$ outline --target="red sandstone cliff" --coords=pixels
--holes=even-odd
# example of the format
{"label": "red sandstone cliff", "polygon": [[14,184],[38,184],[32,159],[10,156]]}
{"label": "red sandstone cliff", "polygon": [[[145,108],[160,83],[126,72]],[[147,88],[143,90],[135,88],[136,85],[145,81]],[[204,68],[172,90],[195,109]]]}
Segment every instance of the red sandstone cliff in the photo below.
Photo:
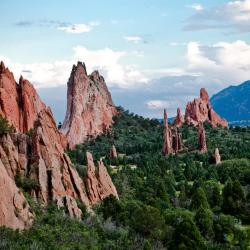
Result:
{"label": "red sandstone cliff", "polygon": [[207,92],[203,87],[200,91],[200,98],[196,98],[193,102],[189,102],[186,107],[185,117],[185,121],[189,124],[196,126],[200,125],[198,124],[200,123],[209,122],[213,127],[220,126],[224,127],[228,127],[228,124],[226,120],[221,118],[213,109],[209,101],[209,97]]}
{"label": "red sandstone cliff", "polygon": [[96,70],[88,77],[84,63],[78,62],[78,64],[74,65],[68,82],[67,103],[67,112],[61,130],[66,136],[68,140],[70,149],[72,148],[77,144],[83,143],[86,139],[95,137],[110,128],[113,122],[112,117],[117,114],[117,112],[103,77],[102,78]]}
{"label": "red sandstone cliff", "polygon": [[[101,161],[97,172],[83,180],[79,176],[69,158],[64,152],[67,142],[65,136],[59,132],[50,109],[43,104],[32,85],[28,81],[21,78],[18,85],[15,81],[12,73],[1,62],[0,73],[0,114],[8,120],[14,127],[17,132],[10,134],[6,134],[0,135],[0,225],[10,226],[9,227],[22,229],[30,226],[35,215],[30,212],[29,206],[21,190],[16,187],[15,179],[18,175],[22,178],[28,178],[33,180],[38,185],[28,192],[35,199],[39,199],[46,205],[49,201],[53,201],[60,207],[64,207],[71,217],[81,218],[82,211],[78,208],[76,200],[80,200],[88,207],[92,204],[101,200],[105,197],[112,193],[118,197],[116,190],[106,169]],[[94,200],[86,194],[88,190],[84,183],[90,183],[96,180],[98,178],[99,196]],[[31,129],[34,131],[29,136],[23,133]]]}
{"label": "red sandstone cliff", "polygon": [[0,115],[7,118],[10,123],[16,128],[17,132],[21,132],[25,133],[32,128],[39,112],[45,108],[44,103],[40,99],[36,91],[32,85],[26,80],[21,77],[18,85],[15,80],[13,75],[8,68],[7,69],[2,61],[0,67]]}

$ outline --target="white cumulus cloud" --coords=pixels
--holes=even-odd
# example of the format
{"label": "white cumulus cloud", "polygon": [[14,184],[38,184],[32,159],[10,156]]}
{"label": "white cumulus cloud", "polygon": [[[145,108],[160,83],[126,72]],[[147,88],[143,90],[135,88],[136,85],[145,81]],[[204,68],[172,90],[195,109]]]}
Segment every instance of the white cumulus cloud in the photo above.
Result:
{"label": "white cumulus cloud", "polygon": [[85,62],[89,74],[94,70],[99,70],[101,74],[103,74],[108,85],[124,88],[132,87],[136,84],[145,84],[148,80],[140,70],[134,65],[125,65],[120,62],[122,58],[129,56],[138,56],[133,53],[130,54],[123,51],[116,51],[108,48],[97,50],[90,50],[82,46],[78,46],[73,49],[72,59],[67,60],[57,61],[50,63],[31,63],[23,64],[10,60],[8,57],[0,55],[0,60],[3,60],[13,73],[17,80],[21,74],[22,75],[33,83],[38,88],[53,87],[66,84],[71,71],[72,65],[79,61]]}

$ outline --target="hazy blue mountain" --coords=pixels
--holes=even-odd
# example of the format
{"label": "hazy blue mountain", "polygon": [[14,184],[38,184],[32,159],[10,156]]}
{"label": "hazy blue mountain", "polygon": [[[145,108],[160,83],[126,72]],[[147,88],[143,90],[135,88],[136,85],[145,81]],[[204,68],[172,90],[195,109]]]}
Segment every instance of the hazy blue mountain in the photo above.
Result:
{"label": "hazy blue mountain", "polygon": [[211,102],[213,107],[216,112],[221,116],[231,122],[234,121],[245,121],[250,120],[250,80],[249,80],[237,86],[231,86],[229,87],[224,89],[213,96],[212,95]]}

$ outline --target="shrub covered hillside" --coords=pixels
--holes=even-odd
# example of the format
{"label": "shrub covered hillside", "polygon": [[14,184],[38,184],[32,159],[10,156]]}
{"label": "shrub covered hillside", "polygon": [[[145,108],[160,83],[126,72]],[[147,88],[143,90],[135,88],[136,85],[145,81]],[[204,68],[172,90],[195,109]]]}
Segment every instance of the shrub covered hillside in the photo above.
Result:
{"label": "shrub covered hillside", "polygon": [[[164,157],[161,152],[163,141],[163,126],[159,121],[146,119],[120,109],[120,113],[115,119],[115,123],[111,132],[85,144],[79,145],[72,151],[68,152],[80,175],[84,176],[86,172],[86,151],[92,152],[96,161],[102,157],[110,173],[119,193],[119,200],[111,196],[94,207],[95,215],[89,215],[81,204],[84,215],[81,221],[72,220],[52,205],[45,209],[29,199],[32,208],[36,210],[38,215],[33,226],[28,231],[18,232],[3,228],[0,229],[0,249],[250,249],[250,128],[212,129],[209,124],[205,125],[208,150],[207,154],[201,154],[197,151],[198,145],[197,129],[186,126],[180,129],[185,147],[183,151],[178,154]],[[215,148],[219,148],[222,159],[222,164],[215,165],[214,154]],[[110,160],[109,153],[112,144],[117,148],[118,157]]]}

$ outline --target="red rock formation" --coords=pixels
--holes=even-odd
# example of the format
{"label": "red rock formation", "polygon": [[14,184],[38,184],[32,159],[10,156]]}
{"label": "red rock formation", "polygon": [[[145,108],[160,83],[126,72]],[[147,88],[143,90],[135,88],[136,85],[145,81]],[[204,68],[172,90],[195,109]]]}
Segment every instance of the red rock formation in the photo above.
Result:
{"label": "red rock formation", "polygon": [[181,111],[179,107],[177,110],[177,115],[173,123],[174,126],[178,128],[182,126],[183,125],[185,121],[183,115],[182,116]]}
{"label": "red rock formation", "polygon": [[117,153],[115,145],[112,145],[111,149],[110,150],[110,159],[118,158],[116,157],[118,156]]}
{"label": "red rock formation", "polygon": [[191,124],[195,126],[198,126],[201,121],[203,123],[207,121],[214,127],[219,126],[225,127],[228,127],[228,124],[226,120],[219,117],[219,115],[213,110],[209,101],[209,97],[207,92],[203,87],[200,91],[200,98],[194,99],[194,101],[193,102],[189,102],[186,107],[185,117],[185,121],[189,124]]}
{"label": "red rock formation", "polygon": [[205,131],[204,127],[202,123],[200,123],[199,126],[198,133],[198,137],[199,151],[202,153],[206,153],[207,151],[206,138]]}
{"label": "red rock formation", "polygon": [[172,146],[172,133],[170,128],[169,130],[168,123],[167,113],[165,109],[164,110],[164,142],[162,151],[164,155],[167,155],[173,153]]}
{"label": "red rock formation", "polygon": [[30,209],[28,204],[23,194],[17,187],[14,181],[8,174],[4,165],[3,164],[2,160],[0,160],[0,226],[5,226],[10,227],[14,229],[22,229],[26,228],[30,226],[33,220],[33,214],[29,211]]}
{"label": "red rock formation", "polygon": [[63,138],[60,132],[58,131],[50,109],[49,108],[40,112],[35,126],[35,130],[32,139],[32,146],[31,167],[30,176],[38,180],[39,188],[36,192],[36,196],[41,199],[46,205],[50,199],[54,201],[59,205],[65,206],[72,215],[79,218],[81,215],[81,210],[77,207],[75,199],[79,199],[88,207],[89,203],[86,193],[84,191],[84,183],[78,175],[69,158],[64,152],[63,142]]}
{"label": "red rock formation", "polygon": [[221,157],[219,151],[218,147],[217,149],[216,147],[214,156],[216,165],[220,164],[221,162]]}
{"label": "red rock formation", "polygon": [[174,154],[175,153],[177,153],[183,149],[183,145],[182,140],[181,133],[178,133],[178,129],[175,127],[174,127],[172,135],[173,135],[172,142],[172,146]]}
{"label": "red rock formation", "polygon": [[[4,225],[22,229],[29,226],[32,220],[32,216],[29,212],[29,207],[22,193],[17,187],[14,180],[18,173],[21,178],[25,177],[33,180],[38,184],[29,192],[35,199],[39,199],[46,205],[50,200],[55,202],[58,206],[63,207],[67,210],[70,216],[80,218],[82,213],[78,207],[76,200],[83,202],[87,207],[110,194],[113,194],[118,197],[116,190],[108,173],[102,162],[99,162],[98,173],[92,178],[97,180],[98,187],[95,188],[98,192],[96,198],[91,195],[87,197],[85,183],[79,176],[72,164],[69,158],[64,152],[67,142],[66,137],[58,131],[57,127],[50,109],[45,106],[41,101],[32,85],[21,77],[18,85],[15,81],[12,73],[1,62],[0,67],[0,115],[4,116],[14,127],[17,132],[9,135],[0,135],[0,199],[4,202],[0,202],[0,225]],[[92,75],[94,81],[90,84],[95,84],[95,79],[98,77],[103,90],[105,87],[101,77],[96,74]],[[92,96],[93,97],[90,86],[85,97]],[[32,127],[33,131],[29,136],[23,133],[30,130]],[[91,177],[86,181],[91,183]]]}
{"label": "red rock formation", "polygon": [[113,122],[112,117],[117,114],[117,112],[110,95],[103,77],[96,71],[89,76],[87,74],[86,69],[84,64],[78,62],[77,66],[74,65],[68,82],[67,103],[67,110],[65,119],[62,126],[61,130],[66,136],[68,140],[70,149],[72,148],[77,144],[83,143],[88,138],[93,138],[109,129]]}
{"label": "red rock formation", "polygon": [[93,159],[93,158],[91,153],[87,152],[87,173],[86,184],[88,196],[91,204],[94,204],[99,201],[112,194],[113,195],[118,198],[118,195],[115,187],[108,173],[106,168],[101,160],[98,163],[98,167],[96,171]]}
{"label": "red rock formation", "polygon": [[45,108],[45,106],[37,94],[33,86],[26,80],[20,77],[19,84],[17,84],[12,73],[5,67],[3,62],[1,62],[0,67],[0,115],[7,118],[10,123],[15,127],[18,132],[24,133],[33,128],[34,122],[37,118],[38,113]]}

